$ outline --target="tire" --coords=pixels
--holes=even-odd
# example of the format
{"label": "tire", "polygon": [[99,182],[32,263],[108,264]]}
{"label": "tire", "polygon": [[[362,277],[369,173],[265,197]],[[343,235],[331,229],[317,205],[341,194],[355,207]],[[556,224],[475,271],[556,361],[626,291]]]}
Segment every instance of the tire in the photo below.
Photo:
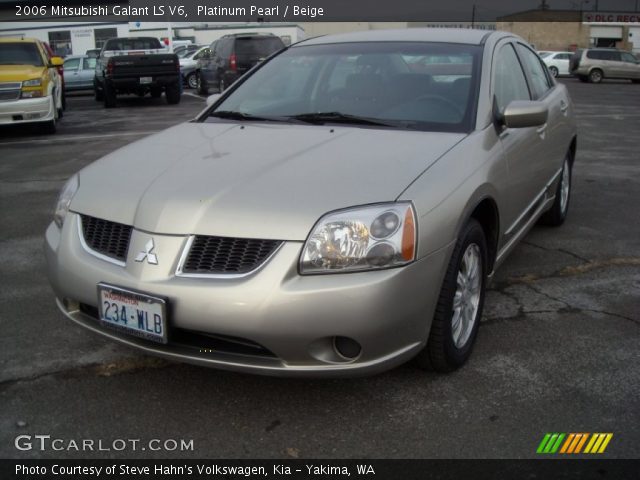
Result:
{"label": "tire", "polygon": [[565,158],[562,171],[555,195],[555,200],[551,208],[541,216],[539,223],[546,225],[555,227],[563,224],[567,216],[569,207],[572,182],[572,163],[570,153]]}
{"label": "tire", "polygon": [[224,80],[224,79],[221,78],[219,81],[218,87],[218,91],[221,95],[224,91],[224,90],[226,87]]}
{"label": "tire", "polygon": [[162,94],[162,89],[160,88],[153,88],[150,90],[150,94],[152,98],[160,98]]}
{"label": "tire", "polygon": [[186,77],[186,81],[188,88],[195,89],[196,89],[198,85],[196,72],[192,72]]}
{"label": "tire", "polygon": [[198,74],[197,77],[198,86],[197,89],[198,94],[203,95],[208,95],[208,86],[205,79],[203,78],[201,74]]}
{"label": "tire", "polygon": [[94,78],[94,97],[95,101],[100,102],[104,101],[103,91],[98,87],[98,83]]}
{"label": "tire", "polygon": [[116,105],[116,94],[112,87],[106,82],[103,85],[103,96],[104,104],[105,108],[114,108]]}
{"label": "tire", "polygon": [[557,78],[559,74],[557,67],[553,66],[549,67],[550,74],[555,78]]}
{"label": "tire", "polygon": [[[470,356],[476,337],[482,314],[487,280],[488,262],[487,245],[484,231],[478,220],[470,219],[461,232],[451,257],[439,296],[427,344],[415,359],[422,368],[439,372],[450,372],[462,366]],[[457,302],[461,306],[454,308],[454,298],[461,298]],[[466,279],[464,285],[459,282],[459,278]],[[460,328],[454,328],[454,324]]]}
{"label": "tire", "polygon": [[66,110],[67,106],[66,98],[66,94],[64,88],[65,87],[63,87],[61,99],[62,105],[62,111]]}
{"label": "tire", "polygon": [[598,69],[593,69],[589,74],[589,82],[594,84],[601,83],[601,82],[603,78],[603,74],[602,70]]}
{"label": "tire", "polygon": [[640,79],[632,79],[632,83],[636,84],[640,84]]}
{"label": "tire", "polygon": [[168,104],[178,104],[181,98],[180,87],[177,83],[166,87],[165,93],[166,99]]}
{"label": "tire", "polygon": [[588,77],[583,75],[579,75],[578,78],[581,82],[586,83],[588,81]]}

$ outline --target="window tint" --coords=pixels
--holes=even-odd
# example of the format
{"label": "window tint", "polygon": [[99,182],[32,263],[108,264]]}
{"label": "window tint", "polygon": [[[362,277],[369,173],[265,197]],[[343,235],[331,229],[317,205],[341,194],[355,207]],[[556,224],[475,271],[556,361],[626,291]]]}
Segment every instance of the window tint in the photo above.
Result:
{"label": "window tint", "polygon": [[0,65],[27,65],[42,66],[44,65],[42,55],[35,43],[10,43],[0,43]]}
{"label": "window tint", "polygon": [[567,53],[563,53],[556,55],[556,57],[554,58],[561,60],[568,60],[571,56],[571,54]]}
{"label": "window tint", "polygon": [[[269,60],[251,75],[218,105],[218,110],[229,110],[262,117],[290,117],[335,112],[348,116],[365,117],[398,128],[431,131],[469,131],[474,106],[477,99],[475,94],[481,46],[417,42],[354,42],[350,43],[294,47]],[[423,58],[444,57],[450,59],[450,63],[422,63]]]}
{"label": "window tint", "polygon": [[84,59],[83,64],[83,69],[87,70],[91,70],[95,69],[96,63],[96,58],[94,57],[89,57]]}
{"label": "window tint", "polygon": [[536,55],[529,49],[522,44],[518,44],[518,49],[520,53],[525,69],[528,73],[532,84],[533,96],[535,100],[543,96],[550,87],[550,84],[542,64]]}
{"label": "window tint", "polygon": [[63,65],[64,70],[77,70],[79,66],[80,62],[80,58],[74,58],[76,59],[71,59],[64,61],[64,67]]}
{"label": "window tint", "polygon": [[133,37],[131,38],[119,38],[111,39],[106,42],[105,50],[117,51],[136,50],[150,50],[163,48],[158,39],[149,37],[141,37],[137,38]]}
{"label": "window tint", "polygon": [[503,112],[505,108],[511,101],[518,100],[531,100],[524,73],[513,48],[510,44],[506,44],[499,50],[494,73],[494,92],[497,105],[499,111]]}
{"label": "window tint", "polygon": [[634,56],[628,53],[624,52],[625,53],[621,53],[622,61],[626,62],[637,63],[638,61]]}
{"label": "window tint", "polygon": [[614,51],[600,50],[591,50],[587,52],[587,57],[591,59],[599,60],[616,61],[620,61],[620,56],[619,52]]}

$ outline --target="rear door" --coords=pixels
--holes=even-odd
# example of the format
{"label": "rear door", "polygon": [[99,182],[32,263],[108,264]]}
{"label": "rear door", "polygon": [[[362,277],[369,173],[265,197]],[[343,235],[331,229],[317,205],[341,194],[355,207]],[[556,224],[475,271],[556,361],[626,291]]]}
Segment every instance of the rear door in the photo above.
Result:
{"label": "rear door", "polygon": [[608,76],[606,72],[605,73],[606,76],[617,78],[625,78],[627,74],[625,62],[622,61],[621,57],[620,52],[616,51],[608,51],[603,53],[605,53],[605,57],[607,61],[609,70],[610,72]]}
{"label": "rear door", "polygon": [[93,85],[93,78],[95,74],[96,58],[92,57],[84,57],[82,60],[81,67],[79,71],[79,81],[80,85],[84,88],[91,88]]}
{"label": "rear door", "polygon": [[67,90],[71,90],[75,88],[81,88],[81,81],[80,72],[81,62],[81,58],[69,58],[64,61],[63,68],[64,75],[65,79],[65,87]]}
{"label": "rear door", "polygon": [[621,57],[626,78],[635,79],[640,79],[640,61],[635,57],[631,54],[626,52],[621,52]]}
{"label": "rear door", "polygon": [[556,54],[555,59],[559,73],[562,75],[569,75],[569,62],[571,57],[571,53],[561,52],[563,53]]}
{"label": "rear door", "polygon": [[236,56],[238,74],[242,74],[277,51],[284,47],[282,40],[278,37],[274,36],[249,36],[245,37],[237,37],[235,40],[235,47],[234,52]]}

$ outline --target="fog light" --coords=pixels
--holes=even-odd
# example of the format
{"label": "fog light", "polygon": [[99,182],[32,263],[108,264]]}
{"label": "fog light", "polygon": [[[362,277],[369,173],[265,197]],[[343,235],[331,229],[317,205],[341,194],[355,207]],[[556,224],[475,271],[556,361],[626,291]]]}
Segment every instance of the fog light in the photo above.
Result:
{"label": "fog light", "polygon": [[360,344],[356,341],[348,337],[336,336],[334,339],[334,347],[337,353],[344,358],[350,360],[354,359],[360,355],[361,349]]}

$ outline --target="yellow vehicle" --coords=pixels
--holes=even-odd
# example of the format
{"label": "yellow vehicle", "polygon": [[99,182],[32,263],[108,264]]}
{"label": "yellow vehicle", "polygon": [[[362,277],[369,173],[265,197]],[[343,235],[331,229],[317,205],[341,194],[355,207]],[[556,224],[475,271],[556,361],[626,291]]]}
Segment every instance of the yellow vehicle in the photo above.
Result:
{"label": "yellow vehicle", "polygon": [[49,57],[42,42],[36,39],[0,38],[0,125],[9,125],[27,123],[39,123],[45,132],[53,134],[56,130],[56,123],[62,115],[62,81],[56,68],[64,63],[61,57]]}

